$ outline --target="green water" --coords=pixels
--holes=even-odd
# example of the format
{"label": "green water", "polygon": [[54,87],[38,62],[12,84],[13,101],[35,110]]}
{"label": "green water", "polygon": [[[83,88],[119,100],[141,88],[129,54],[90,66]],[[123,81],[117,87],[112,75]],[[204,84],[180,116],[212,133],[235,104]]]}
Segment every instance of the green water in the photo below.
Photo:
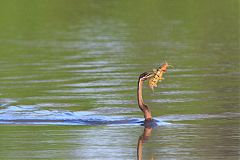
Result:
{"label": "green water", "polygon": [[[236,160],[240,158],[239,151],[240,146],[239,135],[239,17],[239,0],[183,0],[129,1],[65,0],[37,1],[25,0],[19,1],[15,0],[9,1],[2,0],[0,6],[0,119],[37,119],[42,118],[58,119],[65,116],[72,118],[88,118],[100,116],[100,120],[105,119],[110,120],[117,116],[123,116],[129,118],[143,118],[142,114],[138,108],[136,100],[137,81],[139,74],[157,67],[165,60],[175,68],[170,68],[161,83],[154,93],[145,86],[144,91],[144,99],[150,107],[154,117],[170,123],[170,125],[162,125],[154,129],[150,137],[143,145],[143,159],[213,159]],[[31,122],[27,124],[11,124],[1,123],[0,128],[0,159],[76,159],[131,160],[137,158],[137,145],[139,137],[143,134],[144,126],[134,125],[66,125],[52,124],[37,125]]]}

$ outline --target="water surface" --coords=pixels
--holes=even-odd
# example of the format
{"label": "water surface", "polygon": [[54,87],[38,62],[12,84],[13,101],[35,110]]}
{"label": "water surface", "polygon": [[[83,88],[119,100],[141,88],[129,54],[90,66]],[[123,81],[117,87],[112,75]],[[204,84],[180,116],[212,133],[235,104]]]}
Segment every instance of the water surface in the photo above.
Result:
{"label": "water surface", "polygon": [[227,159],[231,160],[239,159],[239,36],[239,4],[238,0],[224,1],[194,1],[186,0],[180,2],[176,0],[170,1],[99,1],[73,1],[58,0],[35,2],[25,0],[21,1],[3,1],[0,7],[0,128],[0,159],[34,159],[38,158],[55,159],[102,159],[131,160],[137,158],[137,144],[144,131],[142,114],[138,108],[136,100],[137,81],[139,74],[157,67],[165,60],[174,67],[165,74],[165,79],[153,93],[145,85],[144,90],[144,99],[149,106],[159,126],[152,130],[148,140],[144,140],[142,154],[144,159]]}

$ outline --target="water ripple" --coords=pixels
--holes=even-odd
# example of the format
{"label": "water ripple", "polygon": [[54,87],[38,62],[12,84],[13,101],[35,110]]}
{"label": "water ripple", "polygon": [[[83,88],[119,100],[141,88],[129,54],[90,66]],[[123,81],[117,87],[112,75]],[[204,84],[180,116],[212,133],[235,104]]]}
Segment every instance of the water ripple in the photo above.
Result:
{"label": "water ripple", "polygon": [[[90,111],[78,111],[56,110],[40,110],[39,106],[24,105],[26,106],[10,106],[4,107],[3,105],[0,111],[0,124],[26,124],[30,125],[41,124],[67,125],[138,125],[143,124],[143,118],[133,118],[125,116],[113,116],[112,114],[117,112],[120,113],[128,113],[136,111],[136,109],[122,108],[111,108],[107,107],[94,109]],[[210,114],[202,114],[172,115],[168,115],[155,118],[159,125],[168,125],[172,124],[167,122],[189,120],[209,119],[220,118],[239,118],[240,114],[236,113],[226,112],[227,113],[216,114],[218,115]]]}

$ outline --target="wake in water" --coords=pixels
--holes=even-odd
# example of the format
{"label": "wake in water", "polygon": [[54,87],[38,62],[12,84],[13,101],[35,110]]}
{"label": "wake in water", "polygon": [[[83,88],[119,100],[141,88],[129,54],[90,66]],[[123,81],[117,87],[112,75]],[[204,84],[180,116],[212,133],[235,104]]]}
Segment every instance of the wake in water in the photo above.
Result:
{"label": "wake in water", "polygon": [[[74,112],[61,110],[62,111],[56,110],[39,110],[39,108],[35,106],[9,106],[7,107],[3,107],[0,111],[0,124],[26,124],[39,125],[44,124],[51,125],[49,124],[58,125],[138,125],[143,124],[144,120],[145,119],[137,118],[132,118],[124,116],[119,116],[101,115],[96,112],[98,111],[78,111]],[[159,120],[158,125],[163,125],[167,122],[160,122]]]}
{"label": "wake in water", "polygon": [[[3,106],[2,104],[0,111],[0,124],[5,124],[28,125],[87,125],[91,126],[98,125],[144,125],[144,118],[134,118],[123,116],[103,115],[101,109],[97,109],[90,111],[75,111],[75,112],[63,110],[43,110],[36,106]],[[239,114],[235,113],[225,113],[217,115],[201,114],[177,115],[170,115],[158,117],[154,119],[154,123],[158,126],[167,125],[172,125],[174,121],[193,120],[205,119],[212,118],[230,118],[239,117]],[[126,113],[127,111],[132,112],[132,110],[128,108],[122,108],[122,111]],[[116,110],[113,108],[104,108],[104,110],[108,110],[109,113],[111,113],[111,110]]]}

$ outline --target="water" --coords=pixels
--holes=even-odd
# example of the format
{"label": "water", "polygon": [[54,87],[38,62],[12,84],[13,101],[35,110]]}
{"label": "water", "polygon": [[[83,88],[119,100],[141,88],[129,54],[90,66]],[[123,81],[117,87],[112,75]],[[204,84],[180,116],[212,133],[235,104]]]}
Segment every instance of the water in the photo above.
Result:
{"label": "water", "polygon": [[[88,1],[70,1],[58,0],[35,2],[27,0],[20,1],[3,1],[0,7],[0,74],[0,159],[82,159],[127,160],[137,159],[137,154],[144,159],[226,159],[232,160],[239,159],[239,116],[239,13],[239,4],[238,0],[226,1],[163,1]],[[174,66],[164,75],[165,79],[153,93],[145,85],[144,90],[144,100],[150,107],[154,117],[157,121],[159,127],[143,129],[143,117],[137,105],[136,98],[137,80],[140,73],[151,70],[159,66],[165,59]]]}

